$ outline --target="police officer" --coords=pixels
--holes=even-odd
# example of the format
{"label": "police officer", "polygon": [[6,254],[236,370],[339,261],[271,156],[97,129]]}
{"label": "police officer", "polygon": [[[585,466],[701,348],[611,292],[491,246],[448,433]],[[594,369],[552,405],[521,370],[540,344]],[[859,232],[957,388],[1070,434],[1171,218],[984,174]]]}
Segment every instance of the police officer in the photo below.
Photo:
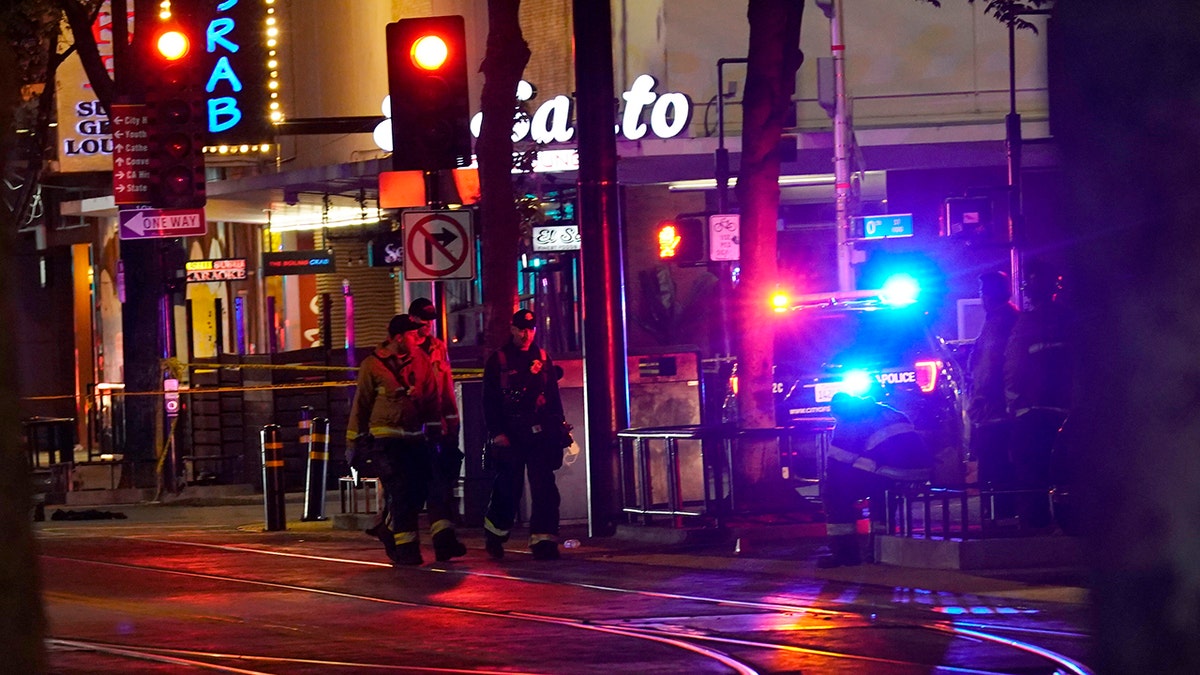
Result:
{"label": "police officer", "polygon": [[852,396],[843,392],[835,395],[831,402],[831,411],[836,423],[827,457],[826,480],[822,493],[826,511],[830,556],[818,560],[818,566],[824,568],[859,565],[862,561],[856,530],[856,522],[860,514],[856,506],[858,500],[870,498],[873,531],[885,520],[887,505],[881,502],[886,492],[901,484],[926,482],[929,478],[931,457],[909,419],[903,413],[869,398]]}
{"label": "police officer", "polygon": [[530,549],[535,560],[559,559],[558,542],[560,497],[553,472],[562,466],[564,444],[568,434],[557,383],[557,369],[544,350],[535,343],[536,317],[532,311],[523,309],[514,314],[511,321],[511,339],[489,357],[485,365],[483,381],[484,415],[489,437],[487,451],[496,474],[484,522],[487,552],[494,559],[501,559],[515,519],[516,509],[527,472],[530,486]]}
{"label": "police officer", "polygon": [[418,331],[422,325],[407,314],[399,314],[388,323],[388,339],[361,363],[347,430],[347,445],[355,450],[352,466],[374,449],[382,456],[378,475],[384,488],[391,524],[390,534],[385,524],[379,534],[389,558],[396,565],[418,565],[423,562],[419,547],[418,516],[427,499],[432,453],[425,431],[428,424],[440,421],[441,410],[436,379],[428,356],[420,349]]}
{"label": "police officer", "polygon": [[1049,503],[1052,451],[1056,436],[1069,411],[1072,380],[1068,335],[1070,320],[1066,309],[1057,299],[1060,277],[1049,264],[1033,259],[1025,265],[1023,287],[1029,307],[1018,316],[1006,349],[1004,368],[1006,400],[1013,422],[1011,454],[1017,486],[1022,490],[1018,502],[1018,518],[1023,529],[1041,530],[1052,526]]}
{"label": "police officer", "polygon": [[[1020,310],[1010,300],[1012,292],[1009,276],[1002,271],[990,271],[979,276],[980,298],[985,314],[984,322],[969,357],[970,386],[966,409],[971,426],[970,445],[979,467],[979,481],[995,488],[1011,489],[1013,482],[1013,471],[1009,456],[1010,417],[1007,411],[1004,389],[1004,367],[1005,351]],[[1010,518],[1016,514],[1009,495],[1000,495],[994,502],[993,518]]]}
{"label": "police officer", "polygon": [[455,517],[457,513],[457,501],[454,496],[454,489],[459,477],[463,455],[458,444],[460,423],[450,362],[446,343],[433,334],[434,324],[439,314],[433,302],[426,298],[417,298],[409,306],[409,315],[422,324],[418,332],[420,349],[429,357],[437,384],[437,396],[440,406],[441,428],[431,427],[434,454],[427,506],[431,522],[430,531],[436,559],[446,561],[466,554],[466,547],[457,539],[455,531]]}

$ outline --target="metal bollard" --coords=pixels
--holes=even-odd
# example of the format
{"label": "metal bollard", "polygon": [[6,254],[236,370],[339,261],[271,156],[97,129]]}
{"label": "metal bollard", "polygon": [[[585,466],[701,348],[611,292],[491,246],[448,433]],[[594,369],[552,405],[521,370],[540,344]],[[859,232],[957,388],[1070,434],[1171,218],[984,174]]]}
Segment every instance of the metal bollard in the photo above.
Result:
{"label": "metal bollard", "polygon": [[313,409],[311,406],[305,405],[300,407],[300,416],[298,424],[298,428],[300,432],[298,443],[303,447],[307,448],[310,442],[309,433],[310,435],[312,427]]}
{"label": "metal bollard", "polygon": [[303,521],[316,521],[325,520],[325,500],[329,453],[329,432],[330,422],[328,418],[320,417],[312,421],[312,432],[309,436],[308,448],[307,475]]}
{"label": "metal bollard", "polygon": [[276,424],[267,424],[260,431],[261,443],[264,499],[266,531],[286,530],[284,474],[283,447],[280,435],[280,426]]}

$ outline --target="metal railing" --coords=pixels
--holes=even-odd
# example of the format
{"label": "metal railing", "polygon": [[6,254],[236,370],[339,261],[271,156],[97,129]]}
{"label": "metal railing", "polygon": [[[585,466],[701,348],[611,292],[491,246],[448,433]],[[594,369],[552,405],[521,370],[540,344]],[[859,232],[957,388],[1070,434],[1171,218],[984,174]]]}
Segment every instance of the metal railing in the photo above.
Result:
{"label": "metal railing", "polygon": [[655,517],[669,517],[673,527],[683,527],[685,518],[699,519],[705,525],[720,526],[723,518],[746,513],[733,469],[735,456],[751,444],[761,446],[764,451],[778,453],[782,476],[793,485],[819,490],[833,420],[820,419],[796,426],[748,429],[725,425],[693,425],[632,428],[618,432],[622,511],[632,517],[641,517],[643,524],[653,524]]}

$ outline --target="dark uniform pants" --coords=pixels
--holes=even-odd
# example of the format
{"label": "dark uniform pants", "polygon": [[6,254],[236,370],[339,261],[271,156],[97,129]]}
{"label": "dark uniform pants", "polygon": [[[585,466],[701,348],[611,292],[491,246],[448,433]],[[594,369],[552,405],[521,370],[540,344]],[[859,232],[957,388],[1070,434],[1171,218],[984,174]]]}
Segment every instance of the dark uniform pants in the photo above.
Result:
{"label": "dark uniform pants", "polygon": [[1063,412],[1055,409],[1034,408],[1016,417],[1013,422],[1012,460],[1017,485],[1022,491],[1019,496],[1018,513],[1023,525],[1036,528],[1045,527],[1051,524],[1051,516],[1048,491],[1051,486],[1051,469],[1053,445],[1066,416]]}
{"label": "dark uniform pants", "polygon": [[460,476],[463,454],[459,448],[455,437],[444,437],[438,442],[432,463],[427,506],[431,525],[443,521],[455,522],[458,513],[457,502],[454,492]]}
{"label": "dark uniform pants", "polygon": [[826,511],[827,523],[833,525],[852,525],[862,516],[857,504],[860,500],[869,498],[871,502],[870,516],[873,524],[881,524],[886,522],[886,508],[884,504],[886,491],[895,488],[896,482],[876,474],[860,470],[838,461],[828,461],[825,483],[822,490],[822,497]]}
{"label": "dark uniform pants", "polygon": [[381,442],[391,464],[390,474],[382,479],[388,508],[392,521],[391,529],[396,534],[409,533],[415,536],[419,528],[419,514],[428,498],[432,466],[432,452],[429,444],[422,439],[407,439],[385,438],[376,440]]}
{"label": "dark uniform pants", "polygon": [[990,515],[992,519],[1000,519],[1009,518],[1016,515],[1014,496],[1010,492],[1016,486],[1015,471],[1011,459],[1012,422],[1007,419],[997,419],[973,425],[971,433],[971,449],[978,462],[979,481],[1000,493],[985,505],[993,509]]}
{"label": "dark uniform pants", "polygon": [[508,532],[514,524],[517,504],[523,492],[525,475],[528,474],[531,498],[529,527],[531,535],[548,535],[557,536],[559,529],[560,507],[560,496],[555,480],[554,472],[561,464],[561,448],[551,447],[555,444],[534,435],[510,438],[512,445],[511,451],[495,459],[493,464],[496,474],[486,515],[487,521],[498,530]]}

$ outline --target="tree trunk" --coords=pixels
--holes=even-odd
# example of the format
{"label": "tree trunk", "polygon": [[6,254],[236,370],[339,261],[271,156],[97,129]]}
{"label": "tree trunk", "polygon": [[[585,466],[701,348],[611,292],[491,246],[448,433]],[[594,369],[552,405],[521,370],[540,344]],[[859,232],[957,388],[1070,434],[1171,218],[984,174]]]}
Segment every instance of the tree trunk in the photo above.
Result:
{"label": "tree trunk", "polygon": [[[734,301],[738,341],[736,347],[739,382],[738,406],[740,427],[749,428],[775,426],[773,386],[774,333],[767,301],[776,281],[776,227],[780,194],[778,183],[780,164],[778,149],[786,112],[795,88],[795,76],[803,58],[798,45],[804,4],[795,0],[750,0],[748,14],[750,28],[741,158],[736,190],[741,210],[741,277]],[[778,452],[775,443],[742,444],[735,472],[739,480],[738,489],[752,500],[773,493],[769,488],[780,476]]]}
{"label": "tree trunk", "polygon": [[98,100],[105,110],[109,110],[115,94],[113,82],[104,66],[92,29],[100,3],[95,3],[93,8],[90,3],[86,6],[74,0],[58,0],[57,5],[61,7],[71,29],[73,42],[89,81]]}
{"label": "tree trunk", "polygon": [[[16,369],[12,356],[15,352],[12,330],[0,331],[0,404],[0,650],[8,671],[35,674],[45,672],[46,664],[43,646],[44,616],[40,600],[40,584],[31,523],[31,484],[29,466],[25,460],[20,441]],[[8,157],[14,143],[12,124],[20,86],[16,56],[7,40],[0,40],[0,161]],[[14,309],[13,247],[17,225],[8,209],[0,206],[0,316],[12,318]]]}
{"label": "tree trunk", "polygon": [[517,108],[516,87],[531,55],[519,24],[520,0],[488,0],[489,31],[485,58],[481,67],[485,80],[481,95],[482,127],[476,147],[480,174],[483,305],[485,314],[485,345],[498,348],[508,338],[510,318],[516,307],[517,265],[521,232],[519,215],[514,202],[512,175],[514,146],[511,137],[514,118]]}
{"label": "tree trunk", "polygon": [[1200,451],[1197,385],[1200,380],[1200,325],[1196,308],[1200,290],[1200,230],[1195,226],[1200,200],[1194,177],[1200,174],[1200,6],[1192,0],[1060,0],[1056,5],[1050,56],[1055,133],[1064,152],[1069,217],[1072,221],[1071,274],[1065,279],[1077,320],[1076,399],[1071,421],[1074,442],[1087,461],[1082,463],[1086,493],[1098,633],[1099,673],[1200,673]]}

